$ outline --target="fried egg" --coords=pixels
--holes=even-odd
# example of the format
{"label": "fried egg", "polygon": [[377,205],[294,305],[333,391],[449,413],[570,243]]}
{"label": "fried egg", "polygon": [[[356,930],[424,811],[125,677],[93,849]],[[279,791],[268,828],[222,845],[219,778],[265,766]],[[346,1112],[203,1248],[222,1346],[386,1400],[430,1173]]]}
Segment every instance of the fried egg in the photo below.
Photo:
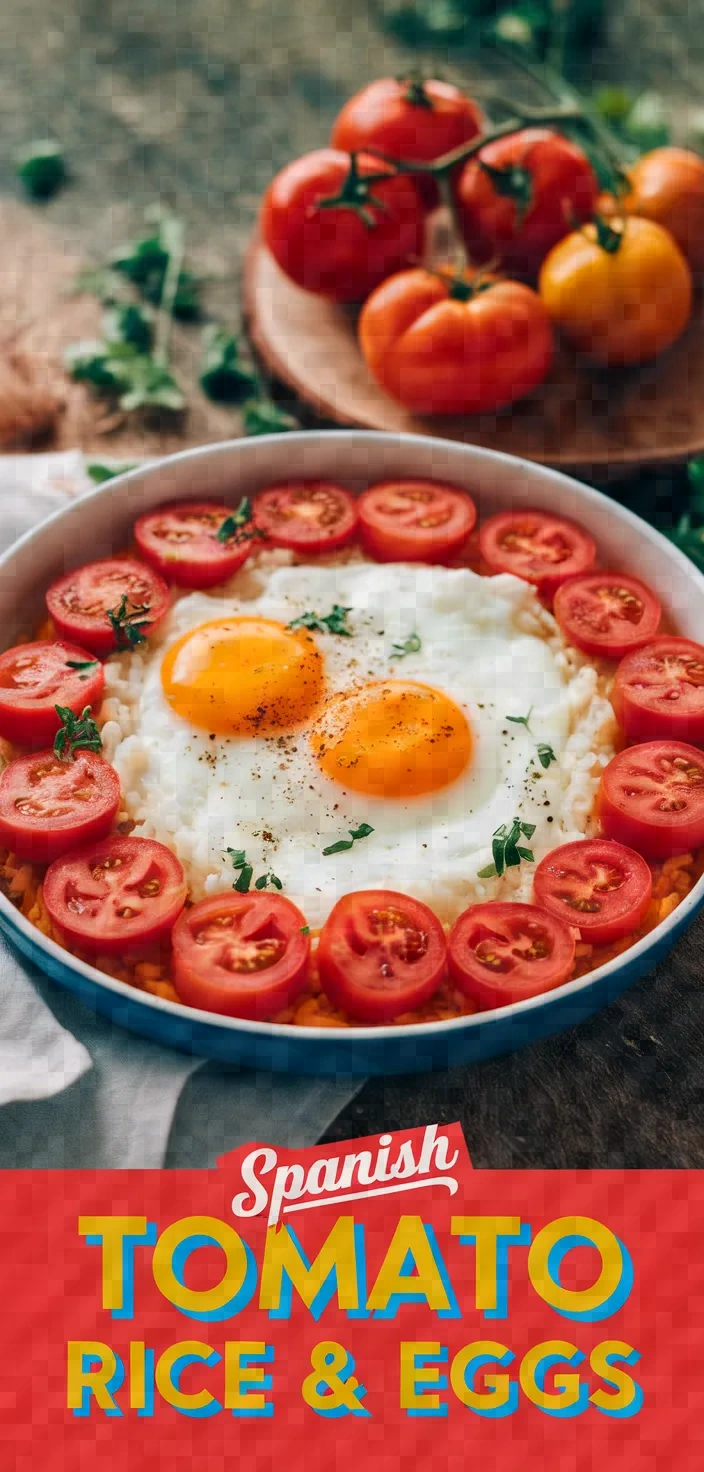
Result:
{"label": "fried egg", "polygon": [[[145,649],[109,660],[103,740],[122,782],[126,812],[138,833],[168,843],[184,865],[194,898],[231,888],[251,868],[251,884],[280,887],[318,927],[341,894],[377,886],[405,892],[427,902],[446,923],[479,898],[530,897],[530,860],[497,879],[480,876],[491,864],[494,831],[518,818],[531,833],[520,842],[536,858],[586,829],[595,785],[593,744],[579,722],[612,719],[608,702],[595,700],[596,672],[585,659],[571,664],[556,626],[530,586],[507,574],[485,579],[466,569],[343,561],[322,565],[266,565],[236,575],[223,591],[182,596]],[[601,738],[600,766],[613,753]]]}

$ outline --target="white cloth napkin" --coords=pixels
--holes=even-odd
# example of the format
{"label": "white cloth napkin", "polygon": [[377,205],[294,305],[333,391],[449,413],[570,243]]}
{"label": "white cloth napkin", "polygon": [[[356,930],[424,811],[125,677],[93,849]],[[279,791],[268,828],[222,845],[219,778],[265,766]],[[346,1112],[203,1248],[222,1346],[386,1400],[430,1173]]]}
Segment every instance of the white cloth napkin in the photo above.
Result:
{"label": "white cloth napkin", "polygon": [[[313,1144],[361,1085],[274,1075],[207,1063],[142,1039],[100,1018],[28,964],[0,938],[0,1140],[0,1168],[92,1168],[203,1167],[214,1164],[218,1156],[253,1138],[291,1147]],[[0,456],[0,551],[72,498],[91,488],[80,451],[52,455]]]}

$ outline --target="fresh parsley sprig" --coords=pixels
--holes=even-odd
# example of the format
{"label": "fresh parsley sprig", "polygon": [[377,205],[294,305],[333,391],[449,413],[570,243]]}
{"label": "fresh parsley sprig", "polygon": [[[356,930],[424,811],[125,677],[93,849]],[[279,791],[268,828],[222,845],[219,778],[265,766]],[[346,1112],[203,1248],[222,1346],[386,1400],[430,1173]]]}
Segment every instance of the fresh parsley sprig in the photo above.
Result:
{"label": "fresh parsley sprig", "polygon": [[393,643],[390,659],[401,659],[410,654],[419,652],[422,646],[421,640],[418,634],[413,631],[405,640]]}
{"label": "fresh parsley sprig", "polygon": [[493,834],[492,845],[493,863],[478,873],[478,878],[487,879],[501,876],[507,868],[518,866],[522,860],[533,863],[535,854],[529,849],[519,845],[519,840],[522,836],[529,840],[534,834],[536,825],[522,822],[515,817],[511,825],[502,824]]}
{"label": "fresh parsley sprig", "polygon": [[348,637],[352,637],[352,630],[346,626],[346,615],[352,611],[351,607],[345,607],[334,604],[331,613],[325,616],[321,616],[314,612],[306,612],[289,623],[287,627],[292,630],[303,628],[310,630]]}
{"label": "fresh parsley sprig", "polygon": [[105,611],[113,631],[118,649],[123,650],[132,649],[147,641],[143,630],[149,623],[150,605],[146,603],[129,607],[127,594],[123,594],[120,604],[115,608]]}
{"label": "fresh parsley sprig", "polygon": [[224,544],[239,544],[257,537],[263,537],[264,533],[258,528],[253,525],[252,519],[253,515],[251,503],[247,497],[243,497],[235,511],[224,521],[217,534],[217,540]]}
{"label": "fresh parsley sprig", "polygon": [[87,750],[99,753],[102,749],[102,742],[99,730],[91,714],[91,707],[86,705],[79,717],[70,708],[57,705],[54,708],[62,723],[55,737],[53,747],[54,754],[60,760],[69,761],[78,750]]}
{"label": "fresh parsley sprig", "polygon": [[350,839],[338,841],[323,850],[323,856],[331,856],[352,849],[356,841],[367,837],[374,832],[373,827],[366,823],[362,823],[355,830],[348,830],[350,834]]}

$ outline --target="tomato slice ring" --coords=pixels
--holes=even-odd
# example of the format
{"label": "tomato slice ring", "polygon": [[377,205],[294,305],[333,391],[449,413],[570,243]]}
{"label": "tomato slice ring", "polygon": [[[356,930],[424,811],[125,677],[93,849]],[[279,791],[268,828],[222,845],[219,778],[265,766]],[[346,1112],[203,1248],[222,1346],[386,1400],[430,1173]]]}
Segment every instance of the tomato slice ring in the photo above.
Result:
{"label": "tomato slice ring", "polygon": [[696,849],[704,845],[704,753],[692,746],[672,740],[661,740],[630,747],[616,755],[603,771],[597,802],[597,807],[605,836],[626,844],[648,859],[662,859]]}
{"label": "tomato slice ring", "polygon": [[575,935],[564,920],[534,905],[508,902],[488,902],[470,907],[455,922],[448,939],[448,968],[451,977],[462,992],[476,1002],[480,1010],[490,1010],[530,999],[561,985],[569,979],[573,968],[575,951]]}
{"label": "tomato slice ring", "polygon": [[591,655],[618,659],[652,639],[657,632],[661,616],[661,605],[653,592],[638,579],[619,573],[596,573],[574,578],[559,587],[555,595],[554,615],[566,638],[578,648]]}
{"label": "tomato slice ring", "polygon": [[361,494],[358,504],[361,532],[365,550],[378,561],[439,562],[456,553],[468,538],[476,524],[477,512],[474,503],[466,492],[445,483],[410,478],[380,482]]}
{"label": "tomato slice ring", "polygon": [[90,952],[112,954],[144,949],[168,935],[185,902],[187,890],[183,868],[174,854],[163,845],[151,839],[115,835],[99,843],[90,844],[57,859],[48,869],[44,882],[44,901],[52,922],[63,935],[76,945]]}
{"label": "tomato slice ring", "polygon": [[563,845],[545,856],[537,866],[534,877],[534,893],[537,904],[580,930],[581,940],[596,945],[607,945],[637,931],[645,918],[652,896],[652,874],[648,865],[638,852],[612,840],[588,839]]}
{"label": "tomato slice ring", "polygon": [[103,666],[86,650],[64,641],[34,641],[11,648],[0,655],[0,735],[17,745],[38,748],[50,744],[62,724],[55,707],[60,704],[79,716],[85,705],[97,710],[102,698],[104,685]]}
{"label": "tomato slice ring", "polygon": [[183,913],[173,931],[173,982],[181,1001],[193,1007],[226,1015],[254,1019],[267,1019],[291,1002],[305,984],[310,948],[305,918],[292,902],[280,894],[252,892],[245,894],[229,893],[206,898]]}
{"label": "tomato slice ring", "polygon": [[148,619],[140,629],[145,635],[155,627],[167,611],[169,600],[168,586],[157,572],[135,559],[126,557],[102,559],[78,568],[55,581],[46,593],[47,608],[60,637],[78,642],[92,653],[104,657],[118,646],[107,612],[119,608],[123,596],[127,598],[127,611],[147,607]]}
{"label": "tomato slice ring", "polygon": [[629,742],[673,738],[704,747],[704,646],[686,639],[675,637],[662,637],[624,658],[616,672],[611,698],[615,714]]}
{"label": "tomato slice ring", "polygon": [[334,1005],[363,1022],[383,1023],[420,1006],[434,994],[444,974],[447,947],[442,925],[430,909],[419,901],[394,891],[371,890],[345,895],[333,908],[321,932],[317,960],[322,987]]}
{"label": "tomato slice ring", "polygon": [[349,542],[355,533],[358,522],[357,502],[352,494],[336,483],[321,481],[292,481],[275,485],[259,492],[255,498],[253,514],[255,525],[273,545],[308,554],[322,553],[333,550]]}
{"label": "tomato slice ring", "polygon": [[538,510],[524,509],[499,513],[489,518],[479,529],[480,554],[493,573],[511,573],[537,586],[546,597],[552,596],[559,585],[576,575],[587,572],[594,566],[597,546],[587,532],[575,523]]}
{"label": "tomato slice ring", "polygon": [[226,581],[244,564],[253,546],[251,534],[238,542],[236,533],[224,543],[218,536],[232,512],[232,508],[220,503],[204,501],[194,501],[169,504],[141,516],[135,524],[134,535],[141,557],[167,581],[183,588],[206,589]]}
{"label": "tomato slice ring", "polygon": [[0,841],[21,859],[46,864],[84,842],[103,837],[112,825],[120,800],[120,783],[116,771],[97,753],[79,750],[70,761],[62,761],[50,750],[18,758],[9,763],[0,777]]}

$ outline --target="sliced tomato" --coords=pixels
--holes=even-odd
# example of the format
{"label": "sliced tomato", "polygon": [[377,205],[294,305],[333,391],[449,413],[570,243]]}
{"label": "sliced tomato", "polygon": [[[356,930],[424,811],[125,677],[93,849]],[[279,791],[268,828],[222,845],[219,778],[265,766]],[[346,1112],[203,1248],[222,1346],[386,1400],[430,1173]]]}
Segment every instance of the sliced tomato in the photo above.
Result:
{"label": "sliced tomato", "polygon": [[233,528],[232,535],[224,538],[234,509],[220,503],[194,501],[167,505],[140,517],[135,524],[134,533],[138,548],[145,561],[169,582],[181,587],[193,589],[206,589],[228,580],[245,562],[253,545],[251,528]]}
{"label": "sliced tomato", "polygon": [[168,848],[154,840],[132,836],[113,836],[101,842],[89,844],[56,860],[46,872],[43,891],[46,907],[52,921],[65,937],[85,950],[110,954],[142,949],[162,939],[170,932],[185,902],[187,890],[183,868],[177,858]]}
{"label": "sliced tomato", "polygon": [[379,561],[439,562],[457,552],[473,530],[477,516],[476,506],[466,492],[445,483],[410,478],[380,482],[362,493],[358,502],[362,538],[366,551]]}
{"label": "sliced tomato", "polygon": [[259,492],[254,501],[254,523],[274,545],[309,554],[316,554],[333,550],[349,542],[354,535],[358,522],[357,502],[352,494],[336,483],[320,481],[292,481],[275,485]]}
{"label": "sliced tomato", "polygon": [[75,645],[60,641],[37,641],[11,648],[0,655],[0,735],[18,745],[36,748],[50,744],[62,724],[56,709],[57,705],[68,708],[78,716],[87,705],[96,711],[102,699],[104,684],[103,666],[89,652]]}
{"label": "sliced tomato", "polygon": [[443,927],[430,909],[419,901],[394,891],[370,890],[346,895],[333,908],[321,932],[317,957],[320,979],[326,993],[335,1006],[364,1022],[377,1023],[389,1022],[402,1013],[419,1007],[434,994],[444,974],[447,948]]}
{"label": "sliced tomato", "polygon": [[46,596],[47,609],[59,634],[67,640],[75,640],[96,655],[105,656],[119,646],[107,611],[117,611],[125,597],[127,614],[136,612],[145,620],[140,631],[145,634],[155,627],[167,611],[169,596],[167,584],[154,570],[135,559],[125,557],[104,559],[79,567],[51,584]]}
{"label": "sliced tomato", "polygon": [[634,848],[647,859],[660,859],[697,849],[704,845],[704,754],[692,746],[673,740],[661,740],[627,748],[612,759],[602,774],[597,805],[605,835]]}
{"label": "sliced tomato", "polygon": [[448,939],[448,968],[451,977],[459,988],[476,1002],[480,1010],[489,1010],[529,999],[560,986],[569,979],[574,965],[575,935],[565,921],[535,905],[506,902],[488,902],[470,907],[455,922]]}
{"label": "sliced tomato", "polygon": [[596,545],[586,531],[571,521],[537,510],[518,510],[499,513],[489,518],[479,529],[480,554],[493,573],[511,573],[537,586],[546,597],[552,596],[559,585],[575,575],[589,571],[593,566],[596,556]]}
{"label": "sliced tomato", "polygon": [[648,741],[671,737],[704,747],[704,646],[686,639],[675,637],[661,637],[623,659],[616,672],[611,698],[615,714],[629,742]]}
{"label": "sliced tomato", "polygon": [[70,760],[62,761],[51,751],[43,751],[11,761],[0,776],[0,841],[21,859],[45,864],[86,841],[102,837],[109,831],[117,811],[120,795],[120,783],[116,772],[99,754],[81,750]]}
{"label": "sliced tomato", "polygon": [[227,1015],[253,1019],[268,1018],[288,1004],[301,990],[306,979],[310,945],[304,916],[290,900],[279,894],[255,892],[244,894],[230,893],[209,897],[184,912],[173,931],[173,983],[182,1001],[191,1006]]}
{"label": "sliced tomato", "polygon": [[565,844],[548,854],[537,866],[534,877],[534,893],[537,904],[579,929],[582,940],[595,945],[609,944],[637,931],[645,918],[652,896],[652,873],[647,863],[636,851],[612,840],[594,839]]}
{"label": "sliced tomato", "polygon": [[661,606],[655,594],[638,579],[619,573],[595,573],[573,579],[557,588],[554,604],[555,617],[567,639],[587,654],[618,659],[652,639],[657,632],[661,617]]}

